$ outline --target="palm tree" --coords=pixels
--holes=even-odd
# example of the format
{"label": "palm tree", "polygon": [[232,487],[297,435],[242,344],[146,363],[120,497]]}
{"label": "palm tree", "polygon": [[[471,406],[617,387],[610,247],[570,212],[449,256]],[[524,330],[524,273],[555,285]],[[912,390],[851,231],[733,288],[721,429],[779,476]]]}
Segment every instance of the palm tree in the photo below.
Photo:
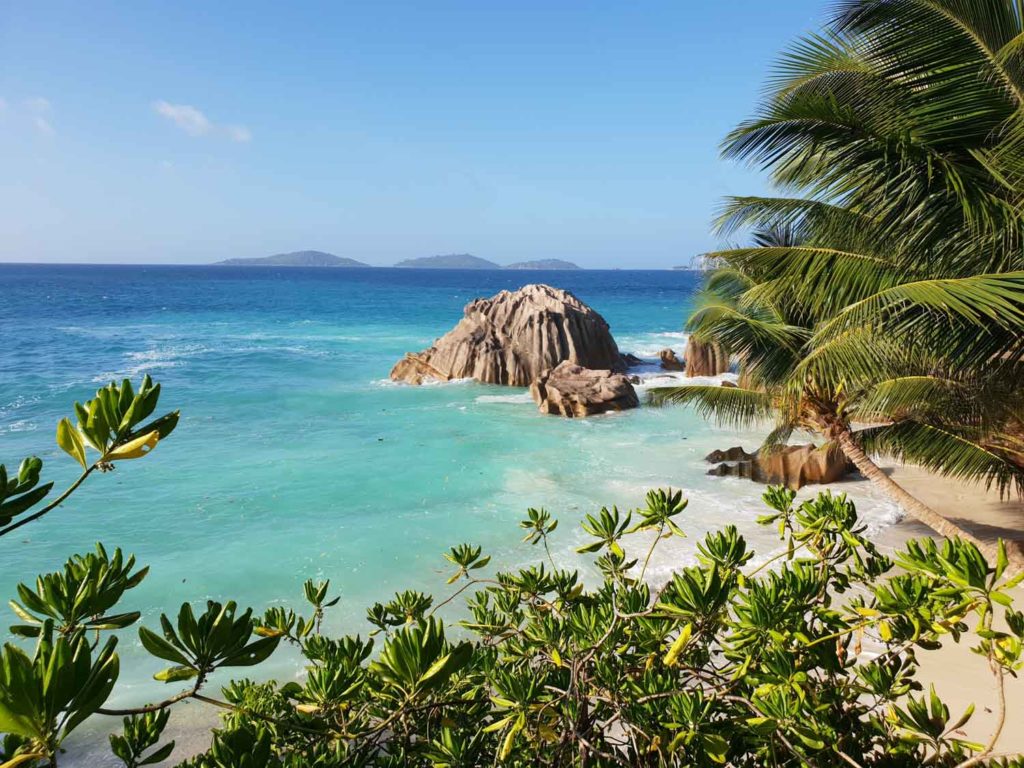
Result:
{"label": "palm tree", "polygon": [[1024,493],[1022,365],[1024,358],[1024,193],[1024,23],[1016,2],[995,0],[847,0],[823,33],[805,38],[784,55],[760,113],[728,136],[724,153],[766,168],[776,184],[797,196],[729,199],[718,224],[725,235],[750,225],[761,230],[752,248],[735,248],[710,255],[717,267],[688,326],[699,339],[719,342],[741,361],[743,388],[685,387],[657,391],[657,400],[694,403],[708,415],[743,425],[773,416],[777,423],[765,446],[784,442],[795,429],[811,429],[837,444],[866,477],[886,490],[906,511],[943,535],[975,539],[907,493],[872,461],[871,453],[889,454],[951,476],[982,479],[1005,491]]}
{"label": "palm tree", "polygon": [[[711,275],[700,305],[687,327],[699,339],[718,342],[741,361],[741,387],[687,386],[654,390],[654,397],[661,402],[693,403],[701,413],[734,426],[755,426],[773,418],[774,426],[761,448],[766,451],[786,442],[797,429],[815,432],[837,445],[865,477],[883,489],[910,514],[944,536],[960,536],[972,541],[991,555],[994,551],[905,491],[870,458],[871,454],[886,454],[927,467],[944,475],[988,481],[1003,491],[1024,492],[1024,444],[1002,427],[1024,408],[1024,395],[1015,382],[947,367],[941,358],[924,353],[894,336],[874,338],[870,329],[858,328],[834,340],[820,331],[829,324],[791,293],[787,296],[738,258],[727,263],[731,253],[716,256],[725,263]],[[1024,277],[1018,289],[1024,291]]]}

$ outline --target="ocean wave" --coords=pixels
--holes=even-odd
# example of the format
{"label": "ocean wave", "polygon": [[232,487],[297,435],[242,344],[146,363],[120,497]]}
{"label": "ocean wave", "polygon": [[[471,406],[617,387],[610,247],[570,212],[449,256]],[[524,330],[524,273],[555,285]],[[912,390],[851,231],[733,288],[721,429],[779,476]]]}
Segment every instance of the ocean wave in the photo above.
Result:
{"label": "ocean wave", "polygon": [[708,376],[688,377],[682,372],[671,372],[662,370],[646,372],[641,370],[630,372],[640,377],[640,382],[634,386],[641,391],[657,387],[674,386],[706,386],[710,385],[719,386],[726,382],[736,384],[738,380],[738,375],[734,373],[726,373],[715,376]]}
{"label": "ocean wave", "polygon": [[39,402],[42,398],[38,395],[19,395],[12,400],[0,406],[0,417],[5,416],[19,409]]}
{"label": "ocean wave", "polygon": [[176,368],[185,365],[185,361],[177,360],[153,360],[126,366],[117,370],[104,372],[91,378],[90,382],[103,384],[122,378],[132,378],[159,369]]}
{"label": "ocean wave", "polygon": [[154,348],[142,351],[129,352],[124,356],[130,361],[158,363],[189,357],[214,351],[208,347],[196,344],[187,344],[179,346],[164,348]]}
{"label": "ocean wave", "polygon": [[660,352],[666,348],[675,350],[681,357],[690,334],[682,331],[667,331],[646,334],[628,335],[622,336],[617,339],[618,346],[622,351],[630,353],[642,359],[657,361]]}
{"label": "ocean wave", "polygon": [[522,404],[524,403],[533,404],[533,398],[529,392],[522,392],[520,393],[505,395],[481,395],[475,398],[476,403],[495,403]]}
{"label": "ocean wave", "polygon": [[464,386],[470,384],[478,384],[472,377],[466,377],[444,381],[432,379],[425,379],[421,384],[416,385],[401,381],[395,381],[389,378],[376,379],[371,381],[371,385],[383,387],[398,386],[403,387],[407,386],[434,387]]}
{"label": "ocean wave", "polygon": [[37,430],[38,426],[35,422],[27,420],[17,420],[5,426],[0,426],[0,434],[5,433],[31,432]]}

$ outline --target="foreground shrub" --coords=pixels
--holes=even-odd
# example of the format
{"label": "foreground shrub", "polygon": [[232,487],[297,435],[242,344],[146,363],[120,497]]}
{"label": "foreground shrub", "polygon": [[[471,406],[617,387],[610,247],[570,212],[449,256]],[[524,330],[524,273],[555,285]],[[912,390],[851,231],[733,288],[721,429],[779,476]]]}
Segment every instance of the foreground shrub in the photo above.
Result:
{"label": "foreground shrub", "polygon": [[[178,764],[185,768],[544,765],[615,766],[1024,766],[1024,759],[998,756],[998,738],[1007,719],[1004,682],[1022,667],[1024,615],[1013,608],[1013,591],[1024,575],[1011,575],[1002,545],[996,562],[988,564],[974,545],[960,540],[911,542],[892,561],[875,550],[847,497],[826,493],[798,504],[792,490],[768,488],[761,523],[778,531],[779,548],[759,559],[733,525],[696,542],[696,564],[678,568],[664,584],[650,585],[646,571],[658,546],[684,535],[687,502],[679,491],[652,490],[637,510],[603,509],[582,521],[590,540],[577,551],[594,557],[598,578],[556,567],[549,549],[558,522],[546,511],[531,509],[519,525],[540,556],[534,565],[510,571],[492,571],[489,557],[469,543],[448,551],[450,593],[441,601],[413,589],[368,609],[369,636],[325,634],[324,613],[337,603],[328,582],[305,584],[306,612],[274,606],[260,617],[229,602],[188,605],[137,632],[143,648],[160,663],[154,678],[176,692],[147,707],[119,710],[105,706],[118,678],[117,636],[139,620],[139,613],[119,607],[148,573],[131,558],[105,548],[71,558],[62,570],[21,585],[11,606],[21,622],[10,629],[34,650],[9,642],[0,661],[1,768],[57,766],[66,736],[88,718],[122,717],[122,732],[110,736],[112,751],[129,768],[169,761],[176,747],[162,737],[170,710],[181,701],[200,701],[224,710],[209,751]],[[973,711],[951,713],[934,690],[924,691],[917,679],[918,657],[948,642],[972,641],[992,673],[978,693],[994,700],[998,725],[984,744],[965,741],[962,730]],[[231,668],[256,666],[284,643],[297,647],[306,663],[301,682],[230,680]],[[137,433],[129,426],[98,449],[107,469]],[[75,448],[66,431],[59,439]]]}

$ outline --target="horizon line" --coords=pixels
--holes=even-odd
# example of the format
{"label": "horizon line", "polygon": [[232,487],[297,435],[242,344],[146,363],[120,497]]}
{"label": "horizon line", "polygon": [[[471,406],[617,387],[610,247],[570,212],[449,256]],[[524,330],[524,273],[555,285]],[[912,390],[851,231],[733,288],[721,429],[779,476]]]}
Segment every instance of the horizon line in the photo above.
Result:
{"label": "horizon line", "polygon": [[219,262],[184,263],[174,262],[141,263],[135,262],[15,261],[0,261],[0,266],[74,266],[93,267],[116,266],[151,267],[221,267],[243,269],[299,269],[341,271],[367,269],[394,269],[437,272],[449,271],[488,272],[498,271],[519,272],[565,272],[588,271],[686,271],[701,272],[700,268],[685,266],[651,267],[578,267],[567,269],[527,269],[519,268],[511,269],[505,266],[460,268],[456,267],[416,267],[393,265],[382,265],[362,264],[357,266],[343,265],[326,265],[318,266],[274,264],[226,264]]}

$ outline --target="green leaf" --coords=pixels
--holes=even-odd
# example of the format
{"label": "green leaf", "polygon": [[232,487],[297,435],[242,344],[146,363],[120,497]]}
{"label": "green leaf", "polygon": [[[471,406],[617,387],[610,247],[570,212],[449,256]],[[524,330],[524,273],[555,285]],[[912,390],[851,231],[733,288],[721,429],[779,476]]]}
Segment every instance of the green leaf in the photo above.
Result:
{"label": "green leaf", "polygon": [[194,678],[198,675],[198,670],[190,666],[175,666],[162,670],[154,675],[154,679],[163,682],[177,682]]}
{"label": "green leaf", "polygon": [[143,766],[159,763],[169,758],[175,747],[175,741],[172,740],[155,751],[149,756],[141,761],[138,765]]}
{"label": "green leaf", "polygon": [[84,469],[88,467],[84,443],[80,434],[68,418],[63,418],[58,423],[56,435],[56,440],[60,448],[77,461]]}
{"label": "green leaf", "polygon": [[187,666],[191,663],[184,654],[168,641],[145,627],[139,627],[139,638],[144,648],[151,654],[165,660],[170,661],[182,666]]}

